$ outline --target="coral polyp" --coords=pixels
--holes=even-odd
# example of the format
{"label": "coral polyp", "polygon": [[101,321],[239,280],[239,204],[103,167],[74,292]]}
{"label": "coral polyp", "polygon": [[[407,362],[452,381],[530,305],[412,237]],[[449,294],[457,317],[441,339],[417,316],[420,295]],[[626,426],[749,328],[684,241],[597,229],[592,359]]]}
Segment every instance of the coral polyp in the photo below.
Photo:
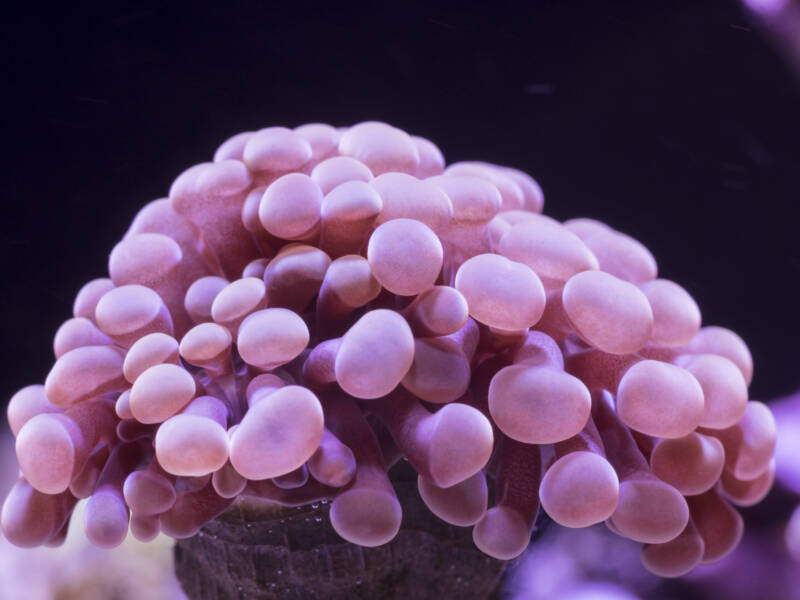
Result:
{"label": "coral polyp", "polygon": [[92,280],[77,293],[72,314],[54,336],[55,363],[43,384],[26,387],[12,398],[7,411],[22,475],[2,505],[2,529],[17,546],[53,545],[63,540],[75,502],[86,497],[85,534],[97,546],[114,547],[130,534],[145,541],[160,533],[188,538],[245,496],[292,507],[328,500],[330,521],[339,537],[372,548],[390,542],[402,527],[404,509],[387,471],[403,459],[417,472],[419,495],[434,515],[456,527],[471,527],[475,546],[491,557],[508,561],[528,547],[541,506],[554,522],[573,529],[605,522],[611,530],[642,545],[642,563],[656,574],[672,578],[725,556],[737,545],[744,524],[734,505],[750,505],[764,496],[772,480],[775,423],[767,406],[747,399],[753,361],[742,338],[722,327],[701,327],[701,310],[679,284],[657,278],[657,261],[641,242],[598,221],[582,218],[562,223],[542,214],[544,197],[536,181],[520,170],[479,162],[447,164],[435,144],[378,121],[345,128],[316,124],[241,133],[221,144],[212,161],[189,168],[170,186],[169,197],[146,204],[110,254],[108,277]]}

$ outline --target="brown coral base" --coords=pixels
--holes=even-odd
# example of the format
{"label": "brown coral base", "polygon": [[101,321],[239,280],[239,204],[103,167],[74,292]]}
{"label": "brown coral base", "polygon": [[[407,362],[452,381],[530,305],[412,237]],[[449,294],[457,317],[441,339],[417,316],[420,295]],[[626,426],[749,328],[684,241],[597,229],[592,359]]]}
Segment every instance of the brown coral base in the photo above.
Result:
{"label": "brown coral base", "polygon": [[452,527],[431,514],[421,501],[414,481],[395,467],[392,474],[396,490],[404,510],[402,529],[393,541],[378,548],[364,548],[343,541],[332,528],[328,517],[329,503],[321,503],[295,508],[257,506],[239,501],[225,513],[205,526],[197,536],[176,542],[175,550],[175,571],[185,592],[192,600],[251,599],[307,600],[312,599],[442,599],[446,598],[483,599],[496,597],[506,563],[490,558],[476,549],[472,541],[471,528]]}

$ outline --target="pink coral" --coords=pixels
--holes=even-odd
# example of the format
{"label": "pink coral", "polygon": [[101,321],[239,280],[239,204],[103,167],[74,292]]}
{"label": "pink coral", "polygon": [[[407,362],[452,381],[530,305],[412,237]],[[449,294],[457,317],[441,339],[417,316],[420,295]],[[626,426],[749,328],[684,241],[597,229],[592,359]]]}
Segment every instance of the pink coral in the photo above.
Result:
{"label": "pink coral", "polygon": [[769,488],[776,425],[765,405],[747,400],[753,362],[743,341],[728,329],[701,326],[700,310],[687,292],[674,282],[658,279],[656,261],[640,242],[597,221],[579,218],[562,224],[544,215],[542,190],[530,176],[514,169],[474,161],[449,165],[433,143],[377,121],[340,129],[318,124],[241,133],[222,144],[211,162],[191,167],[176,179],[167,198],[146,204],[109,257],[109,279],[96,279],[79,290],[71,318],[55,334],[56,363],[43,385],[26,387],[12,398],[8,413],[22,475],[2,506],[2,531],[22,547],[60,542],[77,499],[89,497],[84,527],[91,542],[107,548],[121,543],[129,529],[137,539],[151,539],[161,531],[178,538],[191,536],[243,494],[292,505],[329,497],[331,525],[345,540],[371,547],[391,541],[400,527],[403,512],[386,471],[402,455],[418,471],[420,496],[435,515],[454,525],[472,527],[476,546],[495,558],[512,559],[526,550],[541,504],[553,520],[569,528],[606,522],[613,531],[643,544],[642,561],[654,573],[672,577],[728,554],[741,536],[742,520],[731,504],[752,504]]}

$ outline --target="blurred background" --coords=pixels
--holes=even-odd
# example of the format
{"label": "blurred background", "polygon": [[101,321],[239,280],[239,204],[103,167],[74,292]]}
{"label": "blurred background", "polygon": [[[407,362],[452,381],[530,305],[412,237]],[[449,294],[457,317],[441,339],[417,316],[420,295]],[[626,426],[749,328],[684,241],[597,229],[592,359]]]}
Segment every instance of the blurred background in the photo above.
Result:
{"label": "blurred background", "polygon": [[[20,386],[42,382],[52,363],[52,334],[70,314],[73,296],[85,281],[105,275],[108,254],[142,204],[166,194],[172,180],[187,166],[209,159],[218,144],[235,132],[272,125],[294,126],[315,120],[342,126],[369,119],[383,120],[438,143],[448,161],[479,159],[520,168],[534,176],[545,190],[545,213],[562,220],[579,216],[595,217],[641,240],[658,258],[660,276],[677,281],[695,296],[706,323],[733,328],[747,341],[756,362],[751,397],[764,401],[789,396],[800,384],[796,348],[800,334],[797,301],[800,261],[797,220],[800,182],[800,7],[790,0],[559,1],[460,4],[454,9],[399,3],[336,6],[332,3],[228,3],[209,8],[197,3],[188,8],[152,2],[129,7],[19,5],[3,15],[0,58],[5,75],[2,95],[5,149],[0,249],[3,276],[0,399],[5,402]],[[797,499],[788,475],[766,502],[744,512],[750,537],[727,562],[679,581],[661,582],[644,574],[636,553],[600,528],[586,532],[546,532],[506,586],[511,598],[549,598],[581,593],[579,581],[600,582],[590,598],[706,598],[800,598],[800,563],[792,562],[784,532]],[[784,421],[800,413],[797,402]]]}

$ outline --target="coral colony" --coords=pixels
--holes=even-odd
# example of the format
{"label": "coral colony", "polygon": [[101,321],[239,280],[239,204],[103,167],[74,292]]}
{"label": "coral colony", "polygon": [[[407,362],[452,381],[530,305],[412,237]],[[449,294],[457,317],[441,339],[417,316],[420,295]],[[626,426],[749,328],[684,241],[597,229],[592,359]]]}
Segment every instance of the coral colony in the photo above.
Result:
{"label": "coral colony", "polygon": [[329,499],[332,526],[344,540],[367,547],[388,543],[399,532],[403,511],[386,471],[397,460],[406,459],[418,473],[419,494],[432,512],[448,523],[472,528],[474,543],[485,554],[504,560],[519,556],[528,545],[540,505],[556,523],[576,529],[600,523],[642,545],[642,563],[654,573],[673,577],[727,555],[742,537],[743,520],[733,506],[754,504],[767,493],[774,475],[775,422],[766,405],[747,399],[753,364],[748,349],[735,333],[719,327],[700,327],[700,310],[683,287],[657,277],[656,260],[640,242],[597,221],[582,218],[560,223],[541,214],[544,198],[534,179],[517,170],[475,161],[446,165],[435,144],[378,121],[343,128],[311,123],[292,130],[278,126],[236,135],[220,146],[211,162],[189,168],[174,181],[168,197],[146,204],[109,257],[109,277],[90,281],[78,292],[71,317],[55,333],[55,364],[43,384],[20,389],[7,409],[22,475],[2,505],[2,530],[17,546],[56,545],[63,541],[77,499],[87,498],[84,532],[96,546],[115,547],[130,533],[144,541],[162,532],[179,539],[192,536],[242,495],[291,506]]}

